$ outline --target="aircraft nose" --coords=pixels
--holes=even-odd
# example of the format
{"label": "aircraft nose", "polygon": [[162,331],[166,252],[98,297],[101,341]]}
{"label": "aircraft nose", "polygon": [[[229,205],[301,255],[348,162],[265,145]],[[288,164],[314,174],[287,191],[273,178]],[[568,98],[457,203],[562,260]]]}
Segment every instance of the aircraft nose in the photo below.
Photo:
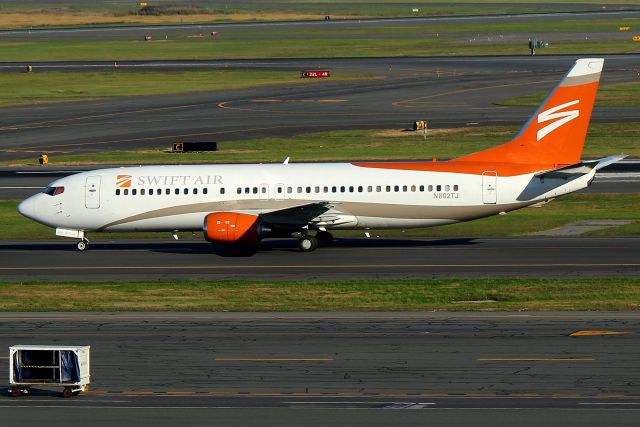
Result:
{"label": "aircraft nose", "polygon": [[33,197],[29,197],[20,203],[17,208],[18,212],[29,219],[33,219],[34,215],[36,211],[35,201]]}

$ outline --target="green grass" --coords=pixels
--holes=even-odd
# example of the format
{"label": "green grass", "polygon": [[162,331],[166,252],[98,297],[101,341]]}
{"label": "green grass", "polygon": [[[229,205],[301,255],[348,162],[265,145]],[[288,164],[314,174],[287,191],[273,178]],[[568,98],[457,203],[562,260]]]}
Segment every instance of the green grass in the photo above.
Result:
{"label": "green grass", "polygon": [[[581,31],[597,29],[616,32],[621,20],[595,20],[569,21],[551,22],[538,21],[534,24],[524,23],[445,25],[390,26],[370,29],[326,29],[239,31],[227,34],[223,33],[215,39],[172,38],[150,42],[139,40],[64,40],[0,41],[0,56],[6,61],[105,60],[109,61],[179,59],[187,60],[200,59],[287,58],[303,57],[318,58],[338,57],[421,56],[528,54],[526,42],[503,41],[498,35],[530,33],[531,25],[536,25],[536,31],[540,33]],[[549,48],[540,50],[538,54],[554,54],[635,53],[640,52],[640,43],[632,41],[630,35],[622,40],[585,40],[578,37],[571,41],[555,41],[551,38]],[[640,20],[630,20],[624,25],[640,26]],[[491,41],[486,41],[487,36],[491,36]]]}
{"label": "green grass", "polygon": [[[597,106],[622,107],[640,107],[640,83],[636,82],[621,83],[602,86],[599,88],[597,97],[595,102]],[[509,106],[538,106],[544,99],[549,94],[540,92],[530,94],[516,98],[503,100],[497,103],[498,105]]]}
{"label": "green grass", "polygon": [[468,279],[464,280],[358,281],[316,282],[223,281],[211,282],[200,281],[119,283],[37,282],[15,283],[9,282],[0,284],[0,311],[79,311],[83,312],[100,311],[239,311],[286,312],[309,311],[501,311],[638,310],[640,303],[640,279]]}
{"label": "green grass", "polygon": [[[246,20],[279,19],[286,19],[287,14],[308,14],[310,18],[318,19],[325,15],[359,18],[417,16],[442,16],[537,12],[544,13],[567,10],[565,5],[575,3],[582,4],[581,10],[601,10],[602,5],[614,4],[636,5],[636,0],[545,0],[536,2],[520,3],[509,0],[493,1],[489,4],[479,0],[462,0],[455,3],[393,0],[380,2],[368,0],[361,0],[345,2],[333,0],[314,1],[306,0],[282,0],[265,2],[245,2],[217,1],[202,3],[200,8],[218,16],[211,16],[211,21],[218,20],[238,19],[235,14],[246,14]],[[14,12],[37,14],[45,13],[49,14],[98,12],[113,16],[114,23],[121,17],[137,13],[136,2],[86,2],[82,4],[58,2],[54,5],[49,2],[13,2],[0,5],[0,11],[7,13]],[[157,0],[151,3],[156,6],[165,4],[175,4],[180,2]],[[177,23],[181,19],[190,23],[190,15],[175,17]],[[48,25],[64,25],[52,18]],[[412,8],[420,8],[419,13],[413,13]]]}
{"label": "green grass", "polygon": [[[218,151],[214,153],[187,153],[179,154],[167,152],[169,146],[146,150],[101,152],[84,154],[49,153],[51,165],[152,164],[231,163],[281,162],[288,156],[294,162],[312,161],[404,159],[408,160],[443,159],[453,158],[495,146],[510,140],[520,127],[476,127],[434,130],[424,138],[421,132],[401,131],[357,130],[318,132],[280,138],[268,138],[218,142]],[[583,158],[595,158],[622,153],[634,157],[640,157],[640,123],[623,123],[591,124],[583,153]],[[0,165],[34,165],[38,160],[32,154],[29,158],[0,162]]]}
{"label": "green grass", "polygon": [[[122,96],[152,95],[250,88],[275,84],[320,84],[326,79],[301,79],[299,73],[282,71],[262,71],[216,70],[214,71],[158,72],[121,71],[107,72],[68,72],[0,73],[0,106],[54,102],[81,101],[105,97]],[[331,81],[366,77],[353,75],[333,75]]]}
{"label": "green grass", "polygon": [[[540,208],[526,208],[503,215],[463,223],[431,228],[402,230],[372,230],[373,236],[390,237],[475,237],[498,236],[516,236],[546,230],[582,220],[631,220],[631,224],[612,228],[602,232],[595,232],[591,234],[624,235],[640,235],[640,193],[624,194],[575,194],[559,198]],[[17,200],[0,201],[0,234],[6,240],[45,240],[55,238],[53,230],[22,217],[16,210]],[[89,237],[93,240],[103,240],[135,238],[166,238],[170,235],[166,233],[91,233]],[[336,237],[361,236],[362,232],[357,231],[347,232],[336,231]],[[180,238],[191,239],[191,233],[182,233]]]}

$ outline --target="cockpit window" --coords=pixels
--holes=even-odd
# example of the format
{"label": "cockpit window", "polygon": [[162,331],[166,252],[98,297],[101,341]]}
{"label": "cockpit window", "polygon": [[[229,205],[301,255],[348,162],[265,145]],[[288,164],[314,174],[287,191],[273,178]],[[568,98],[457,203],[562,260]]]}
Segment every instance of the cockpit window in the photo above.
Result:
{"label": "cockpit window", "polygon": [[52,196],[55,196],[64,193],[65,188],[63,186],[59,186],[57,187],[47,187],[43,189],[42,193]]}

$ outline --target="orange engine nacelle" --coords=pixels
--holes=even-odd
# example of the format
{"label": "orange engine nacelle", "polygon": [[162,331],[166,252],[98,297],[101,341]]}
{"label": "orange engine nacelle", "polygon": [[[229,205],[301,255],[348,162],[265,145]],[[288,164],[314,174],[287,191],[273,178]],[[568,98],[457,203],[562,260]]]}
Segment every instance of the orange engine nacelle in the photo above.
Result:
{"label": "orange engine nacelle", "polygon": [[205,218],[203,227],[205,240],[212,242],[218,242],[231,243],[235,242],[252,243],[256,243],[260,241],[263,233],[261,222],[259,216],[232,212],[219,212],[208,214]]}

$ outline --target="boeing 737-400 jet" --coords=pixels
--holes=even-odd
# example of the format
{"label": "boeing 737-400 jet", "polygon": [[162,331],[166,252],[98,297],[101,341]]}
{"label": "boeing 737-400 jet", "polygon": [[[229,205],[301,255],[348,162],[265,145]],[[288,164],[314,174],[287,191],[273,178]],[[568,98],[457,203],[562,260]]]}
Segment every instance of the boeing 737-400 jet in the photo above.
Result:
{"label": "boeing 737-400 jet", "polygon": [[84,251],[88,246],[87,233],[109,231],[154,231],[203,230],[205,239],[211,242],[258,244],[263,238],[299,236],[299,249],[311,252],[319,246],[330,246],[333,240],[330,230],[355,229],[430,227],[492,216],[543,202],[588,187],[599,169],[622,158],[615,156],[593,161],[580,161],[604,60],[599,58],[585,58],[578,60],[514,138],[503,145],[447,161],[376,162],[273,164],[150,166],[103,169],[80,173],[54,181],[40,193],[25,199],[18,207],[19,212],[28,218],[56,229],[56,235],[78,239],[77,248]]}

